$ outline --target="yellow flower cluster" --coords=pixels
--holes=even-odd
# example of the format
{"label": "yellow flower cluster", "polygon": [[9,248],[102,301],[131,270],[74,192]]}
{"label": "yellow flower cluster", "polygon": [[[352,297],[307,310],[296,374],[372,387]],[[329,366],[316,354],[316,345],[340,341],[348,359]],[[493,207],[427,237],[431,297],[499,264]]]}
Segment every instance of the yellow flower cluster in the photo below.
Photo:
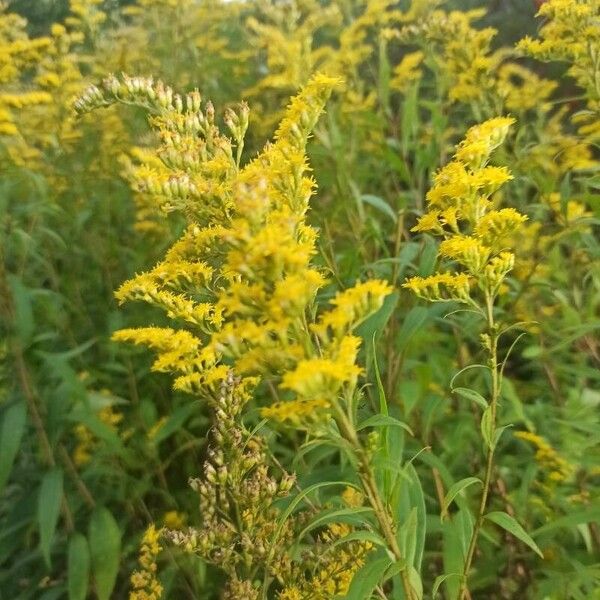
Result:
{"label": "yellow flower cluster", "polygon": [[231,364],[240,377],[262,376],[277,380],[286,396],[295,396],[265,409],[265,414],[273,418],[297,420],[329,407],[344,387],[353,388],[360,370],[356,365],[359,340],[351,334],[353,328],[379,308],[390,289],[386,283],[375,281],[360,283],[334,297],[333,308],[311,324],[308,310],[326,279],[310,264],[315,253],[316,231],[306,223],[306,213],[315,185],[309,175],[304,146],[337,79],[317,74],[291,101],[270,145],[244,167],[240,169],[240,155],[248,122],[247,106],[226,112],[225,121],[232,138],[221,133],[215,124],[215,110],[194,91],[182,97],[160,82],[142,78],[107,78],[100,87],[92,86],[74,104],[79,113],[118,102],[145,106],[154,112],[151,122],[162,142],[157,152],[163,166],[152,161],[138,168],[138,188],[157,199],[164,209],[183,212],[189,227],[155,268],[126,282],[116,294],[119,301],[140,300],[156,306],[188,329],[154,328],[130,329],[115,333],[114,339],[147,345],[159,353],[153,369],[177,373],[176,387],[192,393],[215,395]]}
{"label": "yellow flower cluster", "polygon": [[130,578],[131,590],[129,596],[129,600],[159,600],[162,595],[163,588],[156,575],[157,569],[156,558],[162,549],[158,542],[161,534],[161,530],[157,530],[153,523],[145,531],[141,544],[139,556],[139,564],[141,569],[133,572]]}
{"label": "yellow flower cluster", "polygon": [[543,60],[563,60],[570,64],[569,73],[586,92],[589,110],[577,116],[577,120],[582,123],[579,132],[593,140],[600,137],[600,62],[597,58],[600,54],[600,0],[549,0],[541,6],[538,15],[547,19],[538,32],[540,39],[525,38],[516,46],[525,53]]}
{"label": "yellow flower cluster", "polygon": [[[81,467],[87,464],[91,459],[92,452],[97,443],[97,441],[93,433],[84,424],[77,424],[74,429],[75,436],[77,440],[77,444],[73,452],[73,461],[75,465]],[[120,411],[115,411],[111,405],[107,405],[98,412],[98,417],[101,422],[116,432],[118,424],[123,420],[123,415]]]}
{"label": "yellow flower cluster", "polygon": [[[552,504],[557,494],[557,488],[568,483],[573,473],[573,466],[543,437],[531,432],[519,431],[514,434],[516,438],[529,443],[535,448],[535,457],[539,470],[539,474],[535,482],[535,487],[539,495],[532,493],[531,504],[537,507],[547,517],[553,513]],[[585,497],[570,496],[571,502],[585,501]]]}
{"label": "yellow flower cluster", "polygon": [[423,47],[423,51],[433,59],[436,72],[444,79],[449,98],[454,101],[467,102],[483,102],[495,86],[494,71],[499,61],[499,56],[490,52],[490,44],[497,31],[492,28],[478,30],[472,27],[472,22],[486,14],[481,10],[443,12],[435,9],[420,22],[406,26],[399,31],[399,38],[406,42],[417,43]]}
{"label": "yellow flower cluster", "polygon": [[2,4],[0,8],[0,84],[2,88],[0,95],[0,136],[17,136],[19,131],[13,111],[34,105],[51,103],[51,98],[48,93],[39,89],[27,91],[21,90],[18,85],[24,71],[38,67],[51,44],[51,40],[47,37],[31,39],[26,34],[26,21],[15,13],[6,13],[6,5]]}
{"label": "yellow flower cluster", "polygon": [[514,119],[507,117],[497,117],[471,128],[458,146],[453,160],[439,171],[434,178],[434,184],[427,195],[429,210],[418,222],[413,231],[429,231],[444,238],[439,247],[439,255],[456,263],[462,269],[456,273],[438,273],[429,277],[413,277],[403,285],[422,298],[432,301],[455,300],[468,303],[470,299],[470,284],[473,280],[483,292],[492,297],[497,294],[503,280],[514,264],[514,254],[506,249],[508,238],[525,222],[526,217],[513,208],[495,209],[491,196],[512,177],[505,167],[488,166],[491,154],[504,140]]}
{"label": "yellow flower cluster", "polygon": [[[278,593],[277,600],[328,600],[339,597],[345,597],[354,576],[364,563],[365,557],[372,548],[372,544],[368,542],[359,542],[354,541],[340,545],[336,545],[336,549],[321,556],[317,556],[314,570],[309,577],[300,574],[294,582],[287,585]],[[320,535],[319,543],[326,546],[337,543],[352,532],[351,526],[344,524],[334,523],[328,526],[326,531]]]}

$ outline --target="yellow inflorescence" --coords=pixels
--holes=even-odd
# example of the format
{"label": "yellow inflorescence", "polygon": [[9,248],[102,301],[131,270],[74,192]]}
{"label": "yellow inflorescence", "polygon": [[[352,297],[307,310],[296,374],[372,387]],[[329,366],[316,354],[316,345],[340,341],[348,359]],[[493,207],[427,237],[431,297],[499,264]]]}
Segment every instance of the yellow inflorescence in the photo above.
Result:
{"label": "yellow inflorescence", "polygon": [[600,0],[549,0],[541,5],[538,15],[546,19],[539,31],[539,39],[525,38],[518,44],[518,48],[525,53],[543,60],[563,60],[570,64],[569,73],[585,91],[589,108],[573,119],[581,124],[579,131],[591,140],[596,140],[600,135],[600,63],[598,59],[600,51]]}
{"label": "yellow inflorescence", "polygon": [[345,597],[354,576],[364,563],[366,556],[373,546],[370,542],[353,541],[343,544],[339,544],[340,540],[352,533],[352,529],[348,524],[333,523],[319,536],[319,542],[326,546],[337,543],[335,550],[326,553],[322,556],[317,556],[317,562],[310,576],[300,574],[293,583],[289,583],[277,596],[278,600],[304,600],[309,598],[313,600],[328,600],[339,597]]}
{"label": "yellow inflorescence", "polygon": [[317,233],[305,220],[315,183],[310,176],[305,149],[309,135],[338,79],[317,73],[291,101],[270,145],[241,169],[237,149],[242,147],[248,119],[247,106],[227,113],[225,120],[233,138],[225,137],[215,125],[214,108],[195,92],[180,96],[161,83],[142,78],[107,78],[100,88],[92,85],[74,105],[80,113],[121,100],[151,108],[157,113],[151,120],[162,142],[157,154],[162,157],[162,168],[150,157],[147,168],[138,171],[140,189],[159,198],[165,208],[182,211],[188,220],[188,229],[156,267],[123,284],[116,294],[119,301],[140,300],[161,308],[168,316],[188,329],[146,328],[117,332],[113,339],[148,345],[159,354],[152,368],[177,374],[176,388],[198,394],[214,394],[231,366],[243,377],[263,376],[276,381],[291,399],[265,408],[264,415],[281,420],[291,420],[322,414],[345,388],[353,388],[361,371],[356,364],[359,339],[351,335],[352,329],[381,306],[391,287],[380,281],[364,281],[334,297],[331,309],[314,322],[308,317],[317,292],[327,280],[311,263],[316,251]]}
{"label": "yellow inflorescence", "polygon": [[159,600],[162,595],[163,588],[157,577],[157,569],[156,558],[162,549],[159,543],[161,530],[157,530],[153,523],[146,530],[141,543],[139,559],[140,570],[134,571],[130,578],[131,591],[129,596],[129,600]]}
{"label": "yellow inflorescence", "polygon": [[430,210],[420,218],[413,231],[428,231],[444,238],[439,247],[439,255],[456,263],[463,270],[457,273],[442,272],[428,277],[413,277],[403,285],[422,298],[433,301],[455,300],[470,303],[470,283],[474,282],[487,294],[494,295],[498,293],[504,279],[514,264],[514,256],[505,245],[507,239],[526,221],[526,217],[513,208],[495,209],[491,197],[498,188],[513,177],[505,167],[487,166],[491,153],[503,142],[514,119],[507,117],[497,117],[471,128],[457,148],[453,161],[441,169],[434,177],[434,184],[427,195]]}

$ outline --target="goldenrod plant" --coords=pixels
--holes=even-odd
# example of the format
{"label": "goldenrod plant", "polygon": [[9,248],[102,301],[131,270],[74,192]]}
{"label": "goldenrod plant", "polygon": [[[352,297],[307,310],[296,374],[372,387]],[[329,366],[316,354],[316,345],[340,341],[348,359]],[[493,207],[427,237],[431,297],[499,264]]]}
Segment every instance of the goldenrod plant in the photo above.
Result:
{"label": "goldenrod plant", "polygon": [[10,0],[0,7],[0,600],[168,599],[355,600],[595,599],[599,588],[599,301],[598,0],[468,0],[229,0],[59,0],[53,3]]}

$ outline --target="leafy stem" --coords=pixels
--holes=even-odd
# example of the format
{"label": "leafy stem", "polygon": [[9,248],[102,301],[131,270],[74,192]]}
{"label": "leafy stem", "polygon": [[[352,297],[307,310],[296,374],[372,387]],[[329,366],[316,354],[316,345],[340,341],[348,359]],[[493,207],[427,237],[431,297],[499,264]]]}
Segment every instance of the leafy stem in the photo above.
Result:
{"label": "leafy stem", "polygon": [[489,435],[486,441],[487,451],[486,464],[482,492],[477,515],[467,552],[461,578],[461,584],[457,600],[466,600],[470,597],[468,587],[468,579],[476,548],[479,535],[485,514],[490,490],[494,459],[496,431],[497,407],[501,384],[501,373],[499,368],[497,352],[498,335],[497,326],[494,319],[493,308],[495,295],[489,292],[486,295],[486,313],[488,333],[487,348],[489,352],[489,365],[492,381],[489,409],[490,413],[489,424]]}
{"label": "leafy stem", "polygon": [[374,512],[381,532],[388,546],[388,550],[392,553],[397,563],[401,566],[400,575],[405,596],[407,600],[416,600],[416,596],[408,576],[408,567],[401,551],[397,538],[393,519],[380,495],[369,457],[368,453],[361,443],[355,428],[341,407],[336,405],[336,421],[343,437],[350,445],[358,462],[358,473],[366,498]]}

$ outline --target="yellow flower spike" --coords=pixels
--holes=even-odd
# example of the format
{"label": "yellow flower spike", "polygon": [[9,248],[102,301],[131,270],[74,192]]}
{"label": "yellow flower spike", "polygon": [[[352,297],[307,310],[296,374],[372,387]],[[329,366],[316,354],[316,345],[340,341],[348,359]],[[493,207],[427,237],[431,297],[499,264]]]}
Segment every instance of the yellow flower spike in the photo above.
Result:
{"label": "yellow flower spike", "polygon": [[430,231],[442,234],[443,230],[440,220],[441,211],[437,210],[431,210],[420,217],[416,225],[410,230],[414,232],[426,232]]}
{"label": "yellow flower spike", "polygon": [[311,325],[312,329],[326,341],[330,334],[335,338],[340,339],[347,333],[357,326],[367,317],[378,310],[383,304],[384,299],[392,292],[391,286],[386,282],[379,280],[371,280],[364,282],[358,283],[353,287],[337,294],[331,302],[334,308],[322,314],[319,319],[318,323]]}
{"label": "yellow flower spike", "polygon": [[484,215],[478,222],[475,228],[475,235],[479,237],[483,243],[491,247],[495,247],[507,237],[515,233],[528,218],[513,208],[505,208],[499,210],[491,211]]}
{"label": "yellow flower spike", "polygon": [[276,145],[289,145],[295,148],[303,149],[309,134],[313,129],[325,103],[334,88],[340,86],[342,82],[341,78],[330,77],[321,73],[316,73],[301,92],[292,99],[280,124],[275,134]]}
{"label": "yellow flower spike", "polygon": [[411,85],[422,77],[422,73],[420,67],[425,57],[424,52],[417,51],[405,54],[393,71],[393,77],[390,82],[390,88],[402,93],[406,92]]}
{"label": "yellow flower spike", "polygon": [[496,117],[474,126],[468,130],[463,141],[459,144],[454,158],[465,163],[474,169],[479,169],[485,166],[492,151],[503,143],[508,133],[510,126],[515,123],[515,119],[511,117]]}
{"label": "yellow flower spike", "polygon": [[159,544],[159,539],[161,534],[161,530],[156,528],[153,523],[147,528],[142,540],[138,560],[141,570],[133,572],[130,578],[131,592],[130,590],[129,600],[160,600],[162,594],[163,588],[156,575],[157,569],[156,559],[162,548]]}
{"label": "yellow flower spike", "polygon": [[323,398],[316,398],[312,399],[300,399],[278,402],[261,409],[261,416],[282,423],[288,423],[297,426],[311,422],[317,421],[326,416],[331,405],[330,402]]}
{"label": "yellow flower spike", "polygon": [[444,241],[440,244],[439,251],[440,256],[454,260],[466,268],[473,274],[477,274],[484,267],[488,260],[491,252],[491,249],[483,244],[482,241],[474,237],[468,236],[456,235]]}
{"label": "yellow flower spike", "polygon": [[406,288],[425,300],[434,301],[452,301],[469,302],[470,298],[470,283],[468,275],[461,273],[439,273],[428,277],[420,277],[416,276],[409,279],[404,283],[402,287]]}
{"label": "yellow flower spike", "polygon": [[493,294],[497,293],[506,276],[514,267],[515,257],[513,253],[505,251],[500,253],[498,256],[493,257],[485,267],[482,281]]}

